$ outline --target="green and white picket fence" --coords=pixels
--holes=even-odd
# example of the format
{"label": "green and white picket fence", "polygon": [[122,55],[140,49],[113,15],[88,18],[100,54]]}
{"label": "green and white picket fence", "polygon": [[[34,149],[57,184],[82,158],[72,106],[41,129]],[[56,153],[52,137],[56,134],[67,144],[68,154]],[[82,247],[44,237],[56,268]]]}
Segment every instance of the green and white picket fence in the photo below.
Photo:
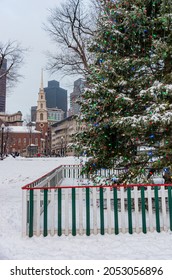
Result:
{"label": "green and white picket fence", "polygon": [[[33,235],[40,236],[40,235],[47,236],[48,234],[61,236],[63,234],[67,235],[71,234],[75,236],[78,234],[82,235],[99,234],[117,234],[120,232],[124,233],[128,232],[131,234],[134,232],[138,233],[142,232],[145,233],[156,230],[158,232],[163,231],[172,230],[172,186],[168,184],[139,184],[104,186],[97,186],[81,185],[80,166],[72,165],[74,166],[60,166],[44,176],[27,185],[22,188],[22,192],[23,196],[22,201],[23,204],[22,209],[23,218],[22,219],[22,230],[23,236],[27,236],[32,237]],[[78,186],[65,186],[61,185],[65,178],[78,179]]]}

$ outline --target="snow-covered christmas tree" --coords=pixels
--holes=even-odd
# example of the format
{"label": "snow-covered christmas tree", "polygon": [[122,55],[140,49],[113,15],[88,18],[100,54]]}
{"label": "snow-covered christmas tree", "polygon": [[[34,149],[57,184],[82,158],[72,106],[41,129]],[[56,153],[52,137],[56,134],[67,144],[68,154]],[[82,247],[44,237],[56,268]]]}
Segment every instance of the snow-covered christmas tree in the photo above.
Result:
{"label": "snow-covered christmas tree", "polygon": [[[87,87],[82,97],[80,121],[86,123],[87,129],[77,135],[77,138],[80,148],[86,150],[88,155],[92,157],[85,167],[85,171],[91,173],[101,168],[123,167],[128,171],[121,175],[121,181],[130,180],[143,173],[146,167],[151,165],[156,168],[161,168],[165,166],[172,166],[172,0],[132,0],[128,1],[124,0],[100,0],[101,4],[101,11],[97,27],[97,31],[90,49],[95,55],[96,59],[94,64],[90,66],[90,74],[87,78]],[[141,147],[147,147],[146,152],[140,153]]]}

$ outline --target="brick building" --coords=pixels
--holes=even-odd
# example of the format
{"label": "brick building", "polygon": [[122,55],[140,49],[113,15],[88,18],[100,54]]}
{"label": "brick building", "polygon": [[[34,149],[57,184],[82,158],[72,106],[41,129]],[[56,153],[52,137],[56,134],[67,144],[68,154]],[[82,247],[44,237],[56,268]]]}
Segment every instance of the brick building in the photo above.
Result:
{"label": "brick building", "polygon": [[4,130],[4,135],[3,139],[4,143],[3,142],[4,149],[4,153],[9,154],[14,153],[18,153],[22,156],[32,156],[36,154],[40,153],[45,145],[41,138],[41,132],[35,130],[35,128],[27,126],[6,126]]}

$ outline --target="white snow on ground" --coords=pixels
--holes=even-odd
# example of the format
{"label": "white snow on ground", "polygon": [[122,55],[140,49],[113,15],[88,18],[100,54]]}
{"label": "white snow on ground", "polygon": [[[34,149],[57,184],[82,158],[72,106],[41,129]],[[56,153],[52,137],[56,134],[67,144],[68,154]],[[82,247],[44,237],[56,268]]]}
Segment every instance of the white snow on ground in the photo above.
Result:
{"label": "white snow on ground", "polygon": [[30,159],[9,157],[0,162],[0,259],[9,260],[26,260],[30,259],[35,260],[67,260],[71,259],[84,260],[90,260],[95,259],[100,260],[121,259],[145,259],[143,260],[152,259],[156,260],[165,259],[172,259],[172,232],[151,233],[143,234],[144,233],[130,235],[130,234],[109,235],[107,234],[103,236],[99,235],[83,236],[55,236],[26,238],[22,238],[21,234],[22,210],[22,194],[21,187],[50,171],[54,168],[62,164],[79,164],[80,160],[74,157],[62,158],[38,158]]}

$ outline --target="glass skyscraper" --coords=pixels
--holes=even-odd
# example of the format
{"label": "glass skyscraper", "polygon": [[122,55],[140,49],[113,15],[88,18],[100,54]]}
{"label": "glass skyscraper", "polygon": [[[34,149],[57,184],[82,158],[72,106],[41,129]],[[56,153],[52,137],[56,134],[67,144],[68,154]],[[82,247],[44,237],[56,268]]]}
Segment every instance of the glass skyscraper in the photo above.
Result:
{"label": "glass skyscraper", "polygon": [[56,108],[61,109],[63,110],[65,114],[64,113],[65,118],[67,114],[67,90],[64,89],[60,87],[59,82],[55,80],[51,80],[53,81],[48,81],[48,87],[45,87],[44,89],[46,98],[46,102],[47,108]]}

